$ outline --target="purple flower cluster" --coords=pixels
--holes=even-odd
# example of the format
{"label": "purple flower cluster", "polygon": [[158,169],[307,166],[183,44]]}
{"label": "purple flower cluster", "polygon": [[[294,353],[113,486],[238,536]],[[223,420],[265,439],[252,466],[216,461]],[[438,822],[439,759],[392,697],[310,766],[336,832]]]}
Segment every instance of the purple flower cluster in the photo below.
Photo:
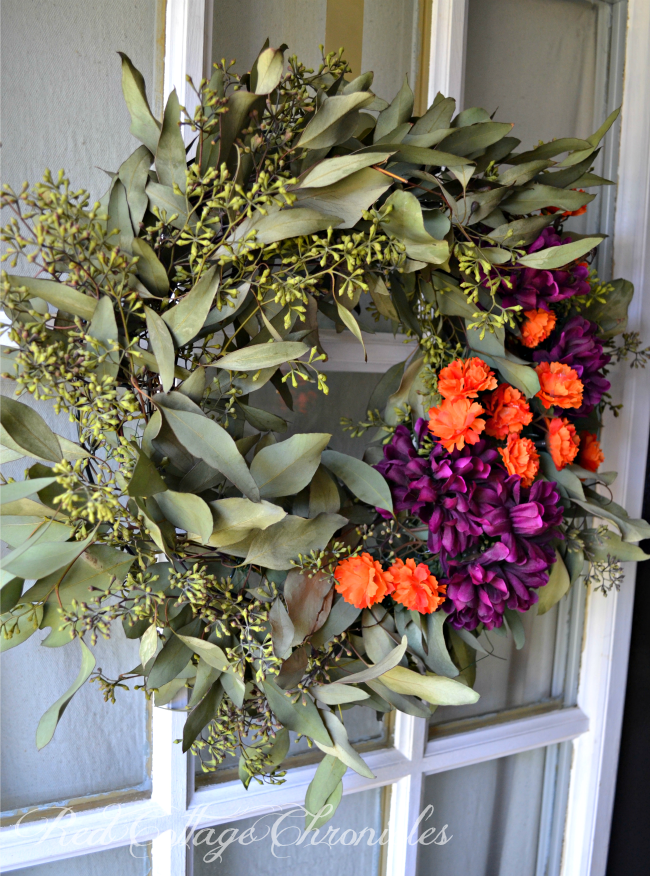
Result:
{"label": "purple flower cluster", "polygon": [[[406,511],[428,525],[428,549],[439,556],[447,581],[447,600],[444,606],[454,627],[473,629],[482,621],[489,630],[502,624],[505,607],[524,611],[537,601],[536,589],[547,583],[549,566],[554,562],[554,552],[548,543],[558,534],[557,527],[562,519],[562,510],[554,483],[536,481],[530,489],[522,488],[520,476],[509,476],[499,461],[498,453],[483,440],[460,451],[448,452],[437,443],[428,456],[420,456],[408,428],[401,424],[384,450],[384,458],[376,466],[390,484],[396,511]],[[419,445],[427,423],[421,419],[416,426],[416,440]]]}
{"label": "purple flower cluster", "polygon": [[[524,310],[539,309],[550,310],[550,305],[575,295],[586,295],[590,288],[587,281],[588,269],[585,265],[573,265],[571,270],[542,270],[531,268],[524,268],[513,277],[514,285],[510,290],[503,284],[503,306],[521,305]],[[527,249],[528,254],[550,247],[560,246],[571,241],[567,240],[563,241],[553,229],[545,228],[540,235]]]}
{"label": "purple flower cluster", "polygon": [[610,382],[604,378],[600,372],[611,361],[611,356],[604,354],[602,344],[596,336],[597,328],[596,324],[580,316],[572,316],[565,324],[560,332],[555,332],[550,339],[551,347],[548,351],[536,350],[533,354],[533,358],[536,362],[547,361],[567,364],[576,371],[584,386],[583,405],[571,414],[575,416],[584,416],[591,412],[611,386]]}
{"label": "purple flower cluster", "polygon": [[477,556],[466,558],[460,562],[452,560],[450,564],[455,570],[447,580],[447,600],[443,608],[450,614],[450,623],[457,628],[473,629],[482,622],[488,630],[502,625],[505,608],[526,611],[538,601],[537,589],[548,582],[549,568],[556,558],[550,540],[558,535],[557,527],[562,520],[562,510],[555,484],[537,480],[529,490],[521,487],[521,478],[511,476],[491,488],[478,491],[477,501],[484,517],[484,531],[487,536],[499,539]]}

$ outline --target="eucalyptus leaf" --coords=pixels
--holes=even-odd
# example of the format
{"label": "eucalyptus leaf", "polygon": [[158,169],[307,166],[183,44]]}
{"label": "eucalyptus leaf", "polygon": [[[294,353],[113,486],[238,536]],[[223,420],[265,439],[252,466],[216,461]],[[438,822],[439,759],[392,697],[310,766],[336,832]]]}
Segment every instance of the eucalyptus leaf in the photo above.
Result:
{"label": "eucalyptus leaf", "polygon": [[149,292],[159,297],[165,297],[169,291],[169,281],[167,273],[150,245],[144,239],[134,238],[132,245],[133,255],[138,257],[138,263],[136,269],[137,275]]}
{"label": "eucalyptus leaf", "polygon": [[562,267],[583,257],[602,242],[602,238],[588,237],[561,245],[540,250],[520,258],[518,263],[527,267],[542,270],[550,270]]}
{"label": "eucalyptus leaf", "polygon": [[12,290],[26,289],[29,296],[41,298],[58,309],[71,314],[87,321],[91,320],[97,304],[97,300],[59,281],[13,275],[9,275],[8,281]]}
{"label": "eucalyptus leaf", "polygon": [[204,273],[186,296],[178,303],[164,313],[162,317],[171,331],[177,345],[181,346],[187,343],[198,334],[205,322],[217,292],[219,284],[219,276],[215,267],[211,267]]}
{"label": "eucalyptus leaf", "polygon": [[288,729],[307,736],[314,740],[318,744],[332,746],[332,741],[326,729],[322,718],[311,697],[303,692],[295,704],[274,682],[271,677],[266,677],[261,684],[272,711],[280,722]]}
{"label": "eucalyptus leaf", "polygon": [[118,375],[120,354],[113,348],[117,345],[118,337],[118,330],[112,300],[109,296],[102,296],[97,304],[87,331],[89,335],[100,342],[99,355],[105,355],[104,361],[98,364],[96,374],[100,380],[107,376],[114,378]]}
{"label": "eucalyptus leaf", "polygon": [[148,198],[145,191],[153,155],[146,146],[142,145],[119,167],[118,176],[124,186],[133,228],[134,234],[138,234],[140,225],[148,206]]}
{"label": "eucalyptus leaf", "polygon": [[251,473],[259,488],[260,496],[267,499],[297,493],[310,482],[320,463],[322,452],[332,437],[328,433],[311,433],[309,434],[297,434],[286,440],[264,448],[257,453],[251,465]]}
{"label": "eucalyptus leaf", "polygon": [[160,132],[160,125],[151,112],[146,93],[146,88],[142,74],[133,65],[129,58],[124,53],[119,52],[122,62],[122,88],[125,100],[131,116],[131,133],[145,145],[152,154],[156,154]]}
{"label": "eucalyptus leaf", "polygon": [[239,350],[226,354],[218,360],[219,367],[228,370],[246,372],[254,371],[275,366],[298,359],[310,350],[303,342],[287,341],[264,344],[259,344],[245,347]]}
{"label": "eucalyptus leaf", "polygon": [[212,532],[208,543],[214,546],[219,547],[240,541],[252,531],[265,529],[284,518],[287,514],[282,508],[263,500],[259,502],[253,502],[248,499],[235,497],[213,501],[209,503],[214,513],[214,523]]}
{"label": "eucalyptus leaf", "polygon": [[283,72],[283,68],[284,58],[283,53],[280,49],[268,48],[260,53],[251,70],[250,81],[252,91],[256,94],[263,95],[268,94],[276,88],[280,82]]}
{"label": "eucalyptus leaf", "polygon": [[388,108],[379,114],[374,134],[374,142],[380,139],[396,129],[401,124],[408,121],[412,115],[414,102],[414,95],[408,83],[406,75],[400,89]]}
{"label": "eucalyptus leaf", "polygon": [[305,822],[305,831],[317,830],[332,817],[341,798],[342,788],[342,779],[347,769],[346,765],[334,755],[326,755],[319,765],[307,791],[305,802],[306,817]]}
{"label": "eucalyptus leaf", "polygon": [[437,675],[428,674],[423,675],[401,666],[397,666],[379,676],[379,680],[396,693],[416,696],[434,705],[461,705],[472,704],[478,701],[479,697],[478,693],[465,685],[452,679]]}
{"label": "eucalyptus leaf", "polygon": [[322,711],[321,715],[326,728],[333,740],[334,745],[327,745],[315,740],[317,746],[327,754],[338,757],[341,762],[362,776],[371,779],[376,777],[350,743],[344,724],[330,711]]}
{"label": "eucalyptus leaf", "polygon": [[300,183],[301,189],[318,188],[328,187],[341,180],[348,177],[357,171],[375,164],[383,163],[391,153],[379,152],[367,152],[363,153],[339,156],[322,161],[308,171],[306,175],[301,178]]}
{"label": "eucalyptus leaf", "polygon": [[568,591],[571,585],[570,577],[563,560],[557,549],[555,555],[555,562],[551,567],[549,577],[547,584],[537,590],[539,597],[537,604],[537,614],[540,615],[544,614],[554,606]]}
{"label": "eucalyptus leaf", "polygon": [[292,560],[297,560],[299,555],[306,556],[315,550],[324,550],[334,533],[347,523],[347,519],[338,514],[329,514],[323,513],[312,519],[306,519],[289,514],[281,521],[269,527],[255,536],[249,546],[245,558],[244,564],[260,565],[268,569],[283,570],[292,568]]}
{"label": "eucalyptus leaf", "polygon": [[323,464],[334,474],[362,501],[370,505],[384,509],[392,513],[393,507],[390,489],[385,479],[378,471],[357,458],[331,450],[324,450],[321,457]]}
{"label": "eucalyptus leaf", "polygon": [[349,94],[327,98],[322,104],[308,124],[297,144],[298,148],[305,148],[313,150],[329,147],[346,140],[353,132],[356,126],[358,117],[357,110],[369,104],[374,96],[367,92],[356,92]]}
{"label": "eucalyptus leaf", "polygon": [[188,716],[183,728],[182,752],[187,752],[200,733],[215,716],[218,708],[223,697],[224,689],[219,680],[216,680],[200,703],[192,710]]}
{"label": "eucalyptus leaf", "polygon": [[167,393],[174,387],[174,369],[176,356],[172,337],[163,319],[153,310],[144,306],[148,336],[158,367],[163,388]]}
{"label": "eucalyptus leaf", "polygon": [[444,635],[444,625],[447,618],[443,611],[438,610],[429,614],[427,618],[426,634],[427,652],[425,659],[427,667],[436,674],[452,678],[457,677],[459,672],[449,654]]}
{"label": "eucalyptus leaf", "polygon": [[36,745],[39,751],[51,741],[59,721],[74,695],[85,683],[91,675],[96,663],[94,656],[83,640],[79,639],[82,655],[81,664],[78,676],[70,688],[44,713],[39,722],[36,733]]}
{"label": "eucalyptus leaf", "polygon": [[155,164],[159,182],[172,188],[176,185],[184,194],[186,189],[186,177],[187,167],[185,146],[180,128],[181,112],[176,89],[173,89],[169,95],[165,109],[162,127],[155,154]]}
{"label": "eucalyptus leaf", "polygon": [[201,542],[205,544],[209,541],[213,527],[212,515],[209,507],[205,501],[198,496],[188,493],[176,492],[168,489],[156,494],[156,502],[167,519],[176,527],[192,534],[198,535]]}
{"label": "eucalyptus leaf", "polygon": [[26,455],[52,462],[60,462],[63,458],[60,444],[56,436],[39,413],[28,406],[12,398],[3,395],[0,407],[0,441],[3,446],[18,452],[22,451]]}
{"label": "eucalyptus leaf", "polygon": [[252,501],[259,501],[260,497],[259,489],[252,476],[232,437],[217,423],[204,416],[184,411],[176,411],[160,402],[165,419],[180,442],[194,456],[205,461],[212,468],[220,471]]}

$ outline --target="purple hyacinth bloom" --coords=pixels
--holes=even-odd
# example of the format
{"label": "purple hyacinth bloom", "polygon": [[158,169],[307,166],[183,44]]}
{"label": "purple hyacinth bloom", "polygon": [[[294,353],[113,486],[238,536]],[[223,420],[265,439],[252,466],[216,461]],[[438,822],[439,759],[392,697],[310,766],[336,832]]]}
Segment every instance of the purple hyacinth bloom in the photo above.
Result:
{"label": "purple hyacinth bloom", "polygon": [[582,406],[574,412],[569,412],[575,416],[584,416],[591,412],[611,386],[610,382],[602,376],[602,369],[611,361],[611,356],[604,354],[602,344],[596,336],[597,325],[581,316],[573,316],[566,323],[560,332],[555,332],[550,339],[551,347],[548,351],[542,350],[533,351],[533,359],[537,362],[545,361],[552,362],[560,362],[568,365],[576,371],[584,386]]}
{"label": "purple hyacinth bloom", "polygon": [[[498,451],[489,448],[485,440],[450,453],[437,443],[428,457],[418,456],[411,434],[405,426],[398,426],[391,442],[384,449],[384,459],[375,466],[390,484],[396,511],[406,511],[422,520],[429,527],[428,548],[432,553],[439,554],[443,562],[474,546],[483,533],[483,521],[474,497],[477,485],[506,478],[505,470],[498,464]],[[426,421],[422,420],[416,425],[416,434],[421,438],[423,431],[417,427]]]}
{"label": "purple hyacinth bloom", "polygon": [[[573,265],[571,270],[542,270],[531,268],[525,268],[512,277],[514,284],[512,289],[502,286],[504,306],[521,305],[524,310],[538,309],[551,310],[549,305],[573,296],[587,294],[590,288],[587,280],[589,268],[584,265]],[[545,228],[540,235],[526,250],[530,254],[542,249],[563,245],[570,242],[567,238],[564,242],[553,229]]]}
{"label": "purple hyacinth bloom", "polygon": [[483,517],[485,534],[500,539],[477,557],[460,562],[450,561],[450,565],[456,569],[447,581],[447,599],[443,608],[450,614],[450,623],[457,628],[474,629],[481,621],[489,629],[502,624],[505,607],[526,612],[538,599],[537,590],[548,582],[549,569],[556,558],[550,540],[562,536],[557,528],[562,520],[562,508],[559,504],[560,497],[555,484],[544,481],[536,481],[529,490],[521,487],[521,480],[515,476],[477,490],[476,499]]}

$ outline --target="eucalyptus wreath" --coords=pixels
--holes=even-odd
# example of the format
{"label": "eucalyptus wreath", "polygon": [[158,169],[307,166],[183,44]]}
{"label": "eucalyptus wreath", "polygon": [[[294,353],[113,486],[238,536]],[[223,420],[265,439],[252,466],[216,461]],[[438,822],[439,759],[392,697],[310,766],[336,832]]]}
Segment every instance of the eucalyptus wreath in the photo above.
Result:
{"label": "eucalyptus wreath", "polygon": [[[346,734],[344,712],[354,706],[426,717],[439,705],[473,704],[479,635],[496,628],[523,645],[522,611],[548,611],[581,578],[607,590],[620,584],[620,561],[646,557],[636,544],[650,529],[611,500],[598,437],[605,409],[618,410],[605,375],[613,360],[646,361],[637,334],[625,332],[631,283],[601,280],[589,263],[603,236],[584,237],[564,227],[596,197],[582,190],[612,183],[593,174],[593,162],[618,110],[588,139],[562,138],[520,153],[510,124],[496,122],[480,107],[455,113],[455,101],[439,94],[422,118],[413,117],[413,94],[406,80],[390,105],[372,93],[372,72],[352,79],[342,53],[327,54],[316,72],[267,45],[243,77],[223,61],[196,89],[196,111],[188,115],[172,91],[161,122],[150,111],[142,74],[122,55],[123,92],[139,146],[110,177],[108,192],[96,204],[61,173],[17,192],[3,188],[5,262],[30,266],[24,275],[2,273],[2,304],[11,321],[10,343],[2,351],[4,377],[14,381],[17,398],[3,397],[0,442],[3,462],[32,458],[23,480],[2,477],[2,537],[9,546],[2,573],[2,648],[18,646],[39,629],[50,629],[43,646],[81,648],[80,677],[42,716],[35,736],[39,749],[50,741],[63,710],[86,680],[99,682],[108,701],[132,686],[161,704],[188,709],[181,747],[199,756],[206,772],[238,753],[241,781],[280,782],[294,733],[325,753],[307,794],[308,826],[323,823],[337,806],[346,768],[373,776]],[[307,383],[327,394],[322,327],[351,333],[362,346],[375,320],[406,336],[405,359],[380,378],[362,422],[342,425],[365,440],[362,459],[330,449],[331,434],[299,432],[299,426],[256,404],[256,391],[272,388],[290,413],[295,388]],[[140,664],[112,679],[96,668],[92,648],[119,625],[139,646]],[[68,416],[78,440],[54,433],[24,394]]]}

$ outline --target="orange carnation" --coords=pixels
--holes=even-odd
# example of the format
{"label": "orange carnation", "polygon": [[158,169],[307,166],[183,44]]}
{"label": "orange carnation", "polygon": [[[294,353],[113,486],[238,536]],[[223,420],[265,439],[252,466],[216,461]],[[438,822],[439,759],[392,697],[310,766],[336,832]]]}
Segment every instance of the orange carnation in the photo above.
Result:
{"label": "orange carnation", "polygon": [[392,597],[395,601],[422,614],[428,614],[435,611],[445,599],[446,585],[439,585],[436,577],[431,574],[428,566],[423,563],[416,564],[414,559],[408,558],[405,563],[400,559],[396,559],[389,571],[395,583],[395,590]]}
{"label": "orange carnation", "polygon": [[372,558],[370,554],[364,552],[359,556],[354,556],[343,560],[338,563],[334,576],[337,581],[334,589],[342,595],[344,600],[358,608],[366,608],[383,600],[386,595],[392,593],[395,587],[391,573],[383,571],[380,563]]}
{"label": "orange carnation", "polygon": [[577,462],[581,467],[595,473],[604,461],[604,455],[596,435],[588,432],[582,432],[580,435],[580,449]]}
{"label": "orange carnation", "polygon": [[541,389],[537,394],[545,408],[549,408],[555,405],[562,408],[578,408],[582,403],[583,385],[575,370],[565,364],[557,362],[540,362],[535,369],[538,375]]}
{"label": "orange carnation", "polygon": [[497,382],[493,372],[478,356],[465,360],[457,359],[440,371],[438,379],[438,391],[445,399],[470,398],[477,398],[478,392],[496,388]]}
{"label": "orange carnation", "polygon": [[490,416],[485,425],[486,434],[498,439],[505,439],[509,433],[517,433],[521,431],[524,425],[530,424],[533,416],[526,400],[522,393],[508,384],[502,384],[489,397],[486,403],[486,411]]}
{"label": "orange carnation", "polygon": [[502,457],[505,467],[510,475],[520,475],[523,487],[530,487],[539,469],[539,456],[532,440],[520,437],[514,434],[509,434],[506,448],[499,448],[499,452]]}
{"label": "orange carnation", "polygon": [[466,444],[474,444],[479,441],[479,437],[485,426],[485,420],[479,418],[484,411],[482,406],[465,398],[458,398],[454,400],[444,399],[440,407],[432,407],[429,412],[430,418],[428,428],[438,438],[445,449],[451,452],[456,447],[461,451]]}
{"label": "orange carnation", "polygon": [[547,422],[548,431],[546,440],[547,446],[555,465],[559,471],[574,460],[578,452],[580,441],[575,428],[566,418],[554,418]]}
{"label": "orange carnation", "polygon": [[546,311],[542,309],[533,310],[523,312],[526,319],[521,327],[522,341],[525,346],[531,348],[536,347],[548,337],[556,324],[556,315],[551,311]]}

